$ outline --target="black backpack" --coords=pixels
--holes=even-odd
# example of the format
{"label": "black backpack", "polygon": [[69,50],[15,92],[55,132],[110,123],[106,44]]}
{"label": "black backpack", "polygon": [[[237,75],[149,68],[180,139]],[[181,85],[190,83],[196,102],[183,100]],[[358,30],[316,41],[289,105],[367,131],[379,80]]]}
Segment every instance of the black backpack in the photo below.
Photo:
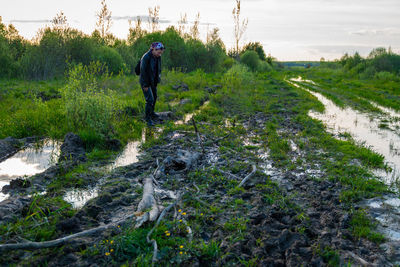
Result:
{"label": "black backpack", "polygon": [[136,75],[140,75],[140,68],[141,60],[140,58],[135,68],[135,71]]}

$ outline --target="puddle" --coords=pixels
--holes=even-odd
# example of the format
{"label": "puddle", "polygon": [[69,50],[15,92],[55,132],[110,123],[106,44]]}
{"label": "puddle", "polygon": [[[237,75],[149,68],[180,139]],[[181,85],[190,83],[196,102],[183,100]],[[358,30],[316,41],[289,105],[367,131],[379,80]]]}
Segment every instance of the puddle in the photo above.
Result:
{"label": "puddle", "polygon": [[109,165],[108,169],[111,170],[118,167],[125,166],[129,165],[133,163],[138,162],[139,150],[139,145],[143,142],[139,141],[135,141],[133,142],[129,142],[126,146],[122,153],[116,158],[115,162],[110,165]]}
{"label": "puddle", "polygon": [[[18,152],[11,157],[0,163],[0,190],[12,180],[18,177],[25,176],[31,176],[35,174],[40,173],[44,171],[48,168],[53,165],[57,162],[59,156],[61,143],[60,142],[48,139],[46,139],[34,145],[30,146]],[[9,196],[0,192],[0,201],[2,201]]]}
{"label": "puddle", "polygon": [[[116,158],[113,162],[104,166],[94,169],[100,173],[105,173],[113,171],[116,168],[126,166],[135,163],[139,161],[140,151],[139,146],[143,143],[150,138],[158,138],[163,130],[162,128],[144,128],[142,132],[141,140],[137,141],[128,142],[124,149]],[[76,189],[65,192],[63,199],[68,202],[71,203],[74,208],[79,209],[83,207],[89,200],[98,196],[99,187],[105,182],[102,178],[93,188],[85,189]]]}
{"label": "puddle", "polygon": [[[376,175],[381,176],[388,185],[393,185],[400,178],[400,136],[393,132],[387,129],[383,129],[379,127],[380,119],[372,114],[363,113],[355,110],[349,107],[343,108],[343,109],[337,106],[330,100],[319,93],[307,89],[295,83],[289,82],[293,85],[306,91],[315,96],[325,107],[325,111],[321,113],[313,111],[309,111],[309,116],[315,119],[321,120],[327,128],[328,131],[336,135],[339,135],[345,133],[350,133],[353,138],[359,142],[364,144],[376,152],[383,155],[388,165],[393,168],[391,172],[377,171]],[[299,81],[299,79],[294,79],[290,81]]]}
{"label": "puddle", "polygon": [[71,204],[73,208],[78,209],[82,208],[89,200],[98,196],[98,188],[97,186],[91,189],[79,190],[75,190],[67,191],[63,198],[63,199]]}
{"label": "puddle", "polygon": [[397,111],[391,108],[386,107],[382,106],[375,102],[367,100],[368,101],[375,107],[379,109],[383,112],[386,113],[392,117],[396,118],[400,118],[400,113]]}
{"label": "puddle", "polygon": [[400,226],[399,222],[400,210],[400,198],[387,196],[383,198],[376,198],[364,201],[361,205],[369,207],[370,215],[375,219],[380,222],[379,226],[378,231],[383,233],[391,241],[400,241]]}

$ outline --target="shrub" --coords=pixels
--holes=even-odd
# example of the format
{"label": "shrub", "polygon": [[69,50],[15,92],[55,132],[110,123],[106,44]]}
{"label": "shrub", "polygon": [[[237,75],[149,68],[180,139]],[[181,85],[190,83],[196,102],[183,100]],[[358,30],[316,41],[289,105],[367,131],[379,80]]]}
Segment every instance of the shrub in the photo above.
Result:
{"label": "shrub", "polygon": [[264,61],[260,61],[260,63],[257,70],[261,72],[267,72],[272,70],[272,67],[268,62]]}
{"label": "shrub", "polygon": [[247,66],[240,64],[235,64],[224,74],[223,81],[226,86],[232,90],[235,90],[241,87],[245,84],[249,84],[253,77],[252,73],[249,70]]}
{"label": "shrub", "polygon": [[386,71],[383,71],[379,72],[375,73],[375,74],[374,78],[380,80],[384,81],[388,81],[395,80],[396,79],[396,75],[392,73]]}
{"label": "shrub", "polygon": [[105,67],[104,64],[97,62],[96,63],[92,63],[88,66],[84,66],[80,64],[72,68],[69,72],[67,85],[61,89],[61,93],[63,100],[65,103],[65,110],[66,116],[71,128],[75,131],[94,131],[104,138],[112,135],[112,123],[116,106],[115,95],[113,91],[105,89],[101,89],[98,84],[98,79],[106,79],[109,77],[107,72],[104,71]]}
{"label": "shrub", "polygon": [[234,65],[235,61],[234,59],[230,57],[226,57],[223,62],[222,65],[223,68],[228,69],[229,69]]}
{"label": "shrub", "polygon": [[102,63],[106,66],[107,66],[108,70],[109,71],[115,74],[119,73],[124,67],[123,60],[120,54],[113,48],[105,46],[100,46],[102,47],[97,48],[95,52],[95,56],[94,57],[95,61],[98,61]]}
{"label": "shrub", "polygon": [[258,54],[254,51],[249,50],[244,53],[243,54],[240,59],[241,62],[246,65],[253,71],[257,70],[257,69],[259,66],[259,59]]}

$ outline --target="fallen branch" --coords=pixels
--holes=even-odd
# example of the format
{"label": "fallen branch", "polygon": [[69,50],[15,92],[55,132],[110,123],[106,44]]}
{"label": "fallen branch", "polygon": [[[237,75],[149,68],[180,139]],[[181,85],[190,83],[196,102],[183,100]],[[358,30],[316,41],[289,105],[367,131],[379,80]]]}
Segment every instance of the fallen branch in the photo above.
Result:
{"label": "fallen branch", "polygon": [[151,209],[151,210],[146,212],[141,216],[139,216],[136,220],[137,224],[136,222],[135,228],[139,228],[142,224],[148,221],[155,221],[160,213],[160,209],[154,197],[154,189],[153,182],[154,178],[151,174],[150,177],[146,178],[144,182],[143,192],[143,196],[141,201],[139,202],[137,210],[135,214],[137,215],[140,214],[146,210]]}
{"label": "fallen branch", "polygon": [[254,175],[257,169],[255,165],[253,165],[253,169],[252,172],[243,179],[238,186],[239,187],[243,186],[244,183]]}
{"label": "fallen branch", "polygon": [[191,118],[196,134],[197,134],[197,138],[200,145],[201,146],[203,155],[205,155],[205,151],[201,138],[196,125],[194,118],[193,117]]}
{"label": "fallen branch", "polygon": [[[122,224],[130,219],[134,216],[132,215],[126,218],[119,221],[87,230],[70,235],[60,238],[53,240],[41,242],[35,242],[27,241],[22,243],[8,244],[0,244],[0,251],[17,250],[21,249],[28,250],[32,250],[41,249],[60,246],[65,244],[77,242],[77,238],[94,234],[108,229],[113,227],[117,227],[117,225]],[[80,240],[80,242],[89,242],[84,240]]]}

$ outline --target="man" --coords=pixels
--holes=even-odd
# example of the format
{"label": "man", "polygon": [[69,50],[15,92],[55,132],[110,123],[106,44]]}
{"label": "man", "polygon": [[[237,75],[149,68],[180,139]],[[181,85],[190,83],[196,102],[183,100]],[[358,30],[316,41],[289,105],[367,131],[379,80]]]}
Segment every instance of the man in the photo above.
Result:
{"label": "man", "polygon": [[164,45],[160,42],[155,42],[151,44],[150,50],[143,55],[141,59],[140,68],[140,77],[139,81],[146,101],[145,108],[145,119],[148,126],[154,126],[154,120],[158,119],[157,115],[154,111],[157,98],[157,85],[160,81],[161,67],[161,56],[165,49]]}

